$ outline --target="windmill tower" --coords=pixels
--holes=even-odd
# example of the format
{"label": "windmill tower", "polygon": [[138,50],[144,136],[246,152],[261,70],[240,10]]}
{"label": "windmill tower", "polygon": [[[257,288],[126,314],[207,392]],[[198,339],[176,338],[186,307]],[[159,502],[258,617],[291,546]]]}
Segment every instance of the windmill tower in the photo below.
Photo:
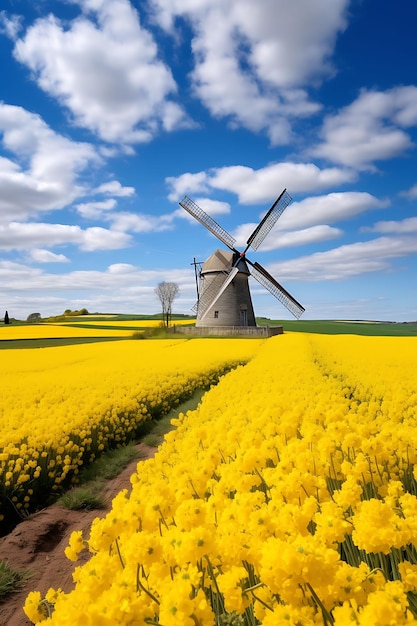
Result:
{"label": "windmill tower", "polygon": [[256,322],[248,282],[250,274],[289,310],[298,319],[305,310],[258,262],[253,263],[245,256],[249,246],[256,251],[281,215],[292,200],[285,188],[247,240],[245,251],[239,252],[235,247],[235,239],[188,197],[184,197],[179,204],[190,214],[228,247],[228,251],[218,249],[206,260],[201,269],[200,280],[199,299],[194,308],[197,314],[196,326],[212,327],[221,326],[256,326]]}
{"label": "windmill tower", "polygon": [[210,294],[216,295],[221,288],[225,278],[233,268],[237,259],[233,251],[217,249],[203,264],[200,275],[200,297],[197,306],[197,317],[196,326],[256,326],[255,317],[250,293],[248,280],[250,273],[244,258],[238,258],[238,271],[231,283],[216,300],[212,306],[207,309],[205,315],[202,314],[200,303],[203,303],[206,298],[210,298]]}

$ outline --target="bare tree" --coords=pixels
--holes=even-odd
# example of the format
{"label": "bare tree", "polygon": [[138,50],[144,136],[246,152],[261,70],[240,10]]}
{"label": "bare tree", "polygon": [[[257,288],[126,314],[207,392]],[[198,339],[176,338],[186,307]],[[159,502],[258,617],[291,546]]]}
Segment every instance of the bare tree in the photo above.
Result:
{"label": "bare tree", "polygon": [[179,287],[177,283],[171,282],[162,282],[155,288],[155,292],[159,299],[161,303],[162,307],[162,316],[165,324],[168,328],[172,312],[172,303],[179,293]]}

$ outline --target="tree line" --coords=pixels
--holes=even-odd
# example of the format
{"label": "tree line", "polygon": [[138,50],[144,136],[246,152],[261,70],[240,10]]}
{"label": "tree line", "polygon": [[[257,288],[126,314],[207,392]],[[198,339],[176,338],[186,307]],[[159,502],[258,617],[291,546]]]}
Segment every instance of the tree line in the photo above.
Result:
{"label": "tree line", "polygon": [[[162,308],[162,318],[166,327],[168,327],[172,316],[172,305],[174,300],[179,294],[179,287],[177,283],[164,281],[159,283],[155,289],[155,292],[161,302]],[[69,316],[88,315],[88,309],[84,308],[78,311],[72,311],[68,309],[64,312],[64,316]],[[27,317],[27,321],[30,322],[39,321],[42,315],[38,312],[34,312]],[[4,324],[10,324],[10,319],[7,309],[4,316]]]}

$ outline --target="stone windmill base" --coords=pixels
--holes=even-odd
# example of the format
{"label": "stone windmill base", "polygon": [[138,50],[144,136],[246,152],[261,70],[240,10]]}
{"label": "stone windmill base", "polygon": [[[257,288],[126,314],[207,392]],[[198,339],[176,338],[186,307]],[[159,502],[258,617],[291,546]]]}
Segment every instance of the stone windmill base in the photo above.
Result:
{"label": "stone windmill base", "polygon": [[283,334],[283,326],[229,326],[218,326],[214,327],[210,326],[205,327],[203,326],[196,327],[186,326],[178,326],[174,325],[170,330],[174,333],[184,334],[196,336],[219,336],[226,337],[230,336],[249,337],[269,337],[281,334]]}

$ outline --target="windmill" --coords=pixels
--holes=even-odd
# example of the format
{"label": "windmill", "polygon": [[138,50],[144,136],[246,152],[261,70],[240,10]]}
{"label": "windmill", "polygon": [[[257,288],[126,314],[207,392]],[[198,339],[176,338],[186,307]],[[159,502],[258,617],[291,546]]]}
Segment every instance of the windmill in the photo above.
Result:
{"label": "windmill", "polygon": [[218,249],[204,262],[200,274],[200,285],[198,301],[194,308],[197,314],[196,326],[256,326],[248,280],[251,275],[292,313],[298,319],[304,311],[304,307],[287,292],[259,263],[250,261],[246,256],[249,246],[256,251],[273,227],[280,216],[290,203],[292,199],[285,188],[248,239],[244,250],[240,253],[235,247],[236,240],[211,217],[186,195],[180,202],[180,206],[205,227],[230,249],[226,251]]}

